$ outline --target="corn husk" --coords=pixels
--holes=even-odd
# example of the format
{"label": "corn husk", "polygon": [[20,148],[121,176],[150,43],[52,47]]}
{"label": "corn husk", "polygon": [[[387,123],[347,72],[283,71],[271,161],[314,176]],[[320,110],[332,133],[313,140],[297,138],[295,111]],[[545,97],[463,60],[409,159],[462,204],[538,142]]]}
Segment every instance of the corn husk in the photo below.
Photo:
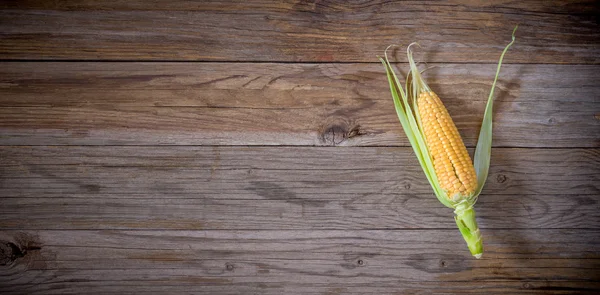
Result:
{"label": "corn husk", "polygon": [[441,187],[435,172],[432,159],[427,147],[426,140],[422,127],[417,102],[418,95],[424,91],[430,91],[429,87],[418,70],[412,54],[411,48],[415,43],[408,46],[407,52],[410,68],[406,78],[405,88],[403,88],[388,58],[386,49],[385,58],[378,57],[385,68],[394,104],[400,123],[431,186],[435,195],[441,203],[447,207],[454,209],[456,223],[472,255],[480,259],[483,253],[483,244],[481,234],[476,221],[473,206],[482,190],[488,175],[491,155],[492,137],[493,97],[495,87],[500,71],[504,55],[515,40],[515,34],[517,27],[515,27],[512,34],[512,40],[504,49],[499,60],[496,73],[488,99],[474,156],[474,166],[477,177],[477,190],[471,195],[449,197]]}

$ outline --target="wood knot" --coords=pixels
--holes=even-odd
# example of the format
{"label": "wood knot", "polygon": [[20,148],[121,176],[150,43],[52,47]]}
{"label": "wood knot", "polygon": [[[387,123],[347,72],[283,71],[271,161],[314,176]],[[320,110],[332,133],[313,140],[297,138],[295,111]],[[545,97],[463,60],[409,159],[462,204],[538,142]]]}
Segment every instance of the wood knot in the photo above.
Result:
{"label": "wood knot", "polygon": [[346,138],[346,134],[347,132],[344,126],[337,125],[333,125],[328,127],[327,127],[322,134],[322,141],[327,144],[330,145],[334,145],[332,146],[338,145],[343,142]]}
{"label": "wood knot", "polygon": [[234,269],[234,265],[230,263],[226,263],[226,270],[229,271],[233,271]]}
{"label": "wood knot", "polygon": [[363,266],[364,265],[364,261],[361,259],[360,258],[357,262],[357,263],[359,266]]}
{"label": "wood knot", "polygon": [[359,125],[343,120],[338,119],[330,123],[324,125],[320,133],[321,142],[327,145],[334,146],[339,145],[348,139],[365,134],[361,129]]}
{"label": "wood knot", "polygon": [[469,263],[465,260],[457,260],[455,256],[449,255],[444,255],[437,257],[431,257],[427,254],[412,254],[406,265],[412,266],[415,269],[429,273],[456,273],[464,271],[469,268]]}
{"label": "wood knot", "polygon": [[499,174],[496,178],[497,182],[499,183],[503,183],[507,181],[507,177],[503,174]]}
{"label": "wood knot", "polygon": [[2,241],[1,243],[0,241],[0,265],[9,265],[17,259],[24,256],[26,253],[25,249],[22,251],[18,246],[10,242],[6,242]]}
{"label": "wood knot", "polygon": [[360,129],[360,125],[356,125],[352,128],[351,128],[347,135],[347,138],[352,138],[358,136],[366,134]]}

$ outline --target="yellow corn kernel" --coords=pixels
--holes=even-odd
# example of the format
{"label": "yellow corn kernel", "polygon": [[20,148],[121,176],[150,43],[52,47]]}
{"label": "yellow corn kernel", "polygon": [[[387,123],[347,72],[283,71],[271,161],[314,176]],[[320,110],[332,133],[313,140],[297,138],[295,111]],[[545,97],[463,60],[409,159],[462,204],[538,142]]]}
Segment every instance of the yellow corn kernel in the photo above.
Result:
{"label": "yellow corn kernel", "polygon": [[450,199],[454,198],[457,194],[461,196],[468,196],[473,195],[477,187],[476,173],[470,157],[454,123],[442,102],[434,92],[430,91],[420,93],[417,102],[426,141],[430,154],[432,158],[435,172],[442,189],[444,189]]}

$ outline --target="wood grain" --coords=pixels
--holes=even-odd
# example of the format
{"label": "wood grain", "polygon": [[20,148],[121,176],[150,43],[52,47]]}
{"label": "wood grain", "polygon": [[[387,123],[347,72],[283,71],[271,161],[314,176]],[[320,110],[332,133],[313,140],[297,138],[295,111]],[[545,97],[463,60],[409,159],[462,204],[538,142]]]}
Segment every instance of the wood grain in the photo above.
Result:
{"label": "wood grain", "polygon": [[[556,1],[471,0],[429,1],[217,1],[157,0],[57,1],[0,1],[0,294],[8,294],[442,294],[600,294],[600,99],[600,5],[594,0]],[[415,52],[428,82],[445,102],[472,154],[499,55],[518,22],[517,40],[506,57],[496,91],[492,161],[489,178],[475,209],[486,249],[482,260],[471,258],[449,210],[434,197],[396,118],[384,72],[376,57],[390,44],[418,41],[422,47]],[[403,46],[388,51],[402,74],[407,68]]]}
{"label": "wood grain", "polygon": [[48,293],[71,292],[99,293],[126,289],[130,292],[152,291],[161,293],[191,291],[198,293],[325,294],[370,294],[392,290],[401,294],[460,293],[514,293],[561,294],[568,292],[598,292],[600,257],[596,242],[600,237],[599,230],[492,230],[486,239],[486,253],[481,260],[473,259],[463,247],[463,241],[457,231],[446,230],[338,231],[313,230],[309,231],[212,231],[1,231],[0,238],[3,246],[11,251],[0,268],[0,285],[7,292]]}
{"label": "wood grain", "polygon": [[39,1],[2,1],[0,13],[0,59],[75,59],[98,60],[139,60],[315,62],[377,62],[375,55],[381,55],[388,45],[397,43],[406,44],[416,41],[430,50],[427,62],[480,62],[495,63],[503,47],[508,43],[513,27],[519,23],[518,42],[507,57],[508,63],[596,63],[600,62],[599,29],[596,15],[600,14],[600,9],[595,1],[536,1],[524,3],[502,0],[481,2],[461,0],[445,2],[343,1],[253,1],[249,3],[238,1],[129,1],[125,4],[119,1]]}
{"label": "wood grain", "polygon": [[[395,113],[382,65],[360,64],[153,63],[0,63],[0,144],[5,145],[240,145],[295,145],[408,146]],[[505,65],[496,91],[494,145],[504,147],[600,147],[600,68],[596,66],[572,65]],[[468,146],[475,145],[495,69],[492,65],[448,64],[431,67],[425,73],[430,84],[445,102]],[[406,64],[399,64],[401,70],[406,69]]]}
{"label": "wood grain", "polygon": [[[334,229],[455,228],[451,210],[442,206],[434,196],[410,148],[395,148],[235,147],[0,147],[0,229],[218,229]],[[498,148],[493,150],[490,176],[476,208],[481,228],[598,228],[600,219],[597,209],[600,192],[600,149],[524,149]]]}

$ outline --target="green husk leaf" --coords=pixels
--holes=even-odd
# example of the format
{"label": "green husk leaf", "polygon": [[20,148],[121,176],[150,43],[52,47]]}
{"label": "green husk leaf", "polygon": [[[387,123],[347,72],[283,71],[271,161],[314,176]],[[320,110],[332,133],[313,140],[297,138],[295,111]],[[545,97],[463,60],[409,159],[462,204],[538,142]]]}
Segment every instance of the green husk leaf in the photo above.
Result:
{"label": "green husk leaf", "polygon": [[450,208],[454,208],[439,185],[427,147],[423,136],[408,100],[406,92],[403,89],[386,55],[385,60],[380,57],[379,58],[385,68],[397,115],[408,139],[427,178],[434,191],[435,195],[441,203]]}
{"label": "green husk leaf", "polygon": [[488,175],[490,163],[492,142],[492,128],[493,106],[493,96],[496,83],[499,75],[502,62],[505,54],[509,48],[515,41],[515,33],[518,26],[516,26],[513,31],[512,36],[512,41],[506,46],[501,55],[498,64],[496,73],[488,99],[480,132],[474,156],[474,165],[478,181],[478,185],[474,197],[477,197],[481,192],[486,181]]}

